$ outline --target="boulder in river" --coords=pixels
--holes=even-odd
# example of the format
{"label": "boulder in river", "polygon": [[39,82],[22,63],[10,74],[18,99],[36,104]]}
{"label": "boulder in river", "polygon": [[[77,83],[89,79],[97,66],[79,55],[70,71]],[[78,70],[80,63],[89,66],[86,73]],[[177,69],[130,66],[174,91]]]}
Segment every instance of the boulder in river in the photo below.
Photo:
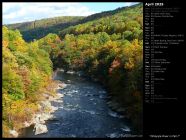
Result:
{"label": "boulder in river", "polygon": [[57,97],[49,96],[48,101],[54,101],[56,98]]}
{"label": "boulder in river", "polygon": [[15,130],[10,130],[9,133],[11,135],[14,137],[18,137],[18,132]]}
{"label": "boulder in river", "polygon": [[124,128],[121,128],[122,131],[129,132],[131,131],[129,127],[125,126]]}
{"label": "boulder in river", "polygon": [[53,115],[48,113],[47,115],[45,112],[45,116],[43,116],[45,120],[48,120],[54,118],[54,116]]}
{"label": "boulder in river", "polygon": [[25,121],[24,124],[25,127],[29,127],[32,123]]}
{"label": "boulder in river", "polygon": [[46,107],[44,108],[48,107],[51,107],[51,103],[48,101],[41,101],[41,106]]}
{"label": "boulder in river", "polygon": [[64,69],[58,69],[60,68],[56,69],[61,72],[64,72]]}
{"label": "boulder in river", "polygon": [[53,118],[53,115],[52,115],[48,113],[42,113],[40,117],[40,123],[43,123],[41,124],[45,123],[46,120]]}
{"label": "boulder in river", "polygon": [[75,71],[70,71],[70,70],[65,73],[69,74],[75,74]]}
{"label": "boulder in river", "polygon": [[42,134],[43,133],[47,133],[48,131],[47,126],[42,124],[37,123],[34,127],[35,135]]}
{"label": "boulder in river", "polygon": [[122,118],[124,118],[124,116],[118,114],[118,113],[111,110],[109,110],[108,114],[113,117]]}
{"label": "boulder in river", "polygon": [[54,100],[54,102],[60,103],[64,102],[61,100]]}
{"label": "boulder in river", "polygon": [[27,124],[30,124],[28,125],[35,124],[39,124],[37,123],[41,124],[44,124],[46,120],[48,120],[54,117],[52,116],[54,115],[50,114],[50,111],[49,113],[45,112],[46,113],[35,114],[34,117],[33,117],[31,122]]}
{"label": "boulder in river", "polygon": [[111,138],[118,138],[119,136],[120,135],[116,132],[117,133],[106,134],[106,137]]}
{"label": "boulder in river", "polygon": [[56,100],[64,97],[64,95],[60,93],[57,93],[55,97],[53,96],[49,96],[48,101],[55,101]]}
{"label": "boulder in river", "polygon": [[59,84],[58,85],[58,89],[62,89],[66,88],[67,84],[63,83]]}
{"label": "boulder in river", "polygon": [[58,107],[51,106],[50,111],[50,113],[52,113],[56,111],[57,109],[58,111]]}
{"label": "boulder in river", "polygon": [[65,97],[64,96],[64,94],[58,93],[57,94],[57,99]]}

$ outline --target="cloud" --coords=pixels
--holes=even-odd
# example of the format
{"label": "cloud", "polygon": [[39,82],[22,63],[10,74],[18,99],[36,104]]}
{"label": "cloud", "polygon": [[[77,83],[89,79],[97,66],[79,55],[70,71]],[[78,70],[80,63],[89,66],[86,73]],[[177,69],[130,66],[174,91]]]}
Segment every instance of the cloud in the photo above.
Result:
{"label": "cloud", "polygon": [[94,11],[89,9],[89,8],[84,6],[79,3],[66,3],[68,2],[62,3],[19,3],[14,3],[16,2],[8,3],[4,2],[3,5],[3,24],[7,24],[20,22],[29,21],[45,18],[60,16],[87,16],[95,13]]}
{"label": "cloud", "polygon": [[140,2],[127,2],[126,1],[125,6],[131,6]]}
{"label": "cloud", "polygon": [[[97,8],[98,3],[89,3],[85,5],[84,3],[66,2],[54,2],[56,3],[48,2],[43,3],[39,2],[28,2],[3,2],[3,24],[18,23],[27,21],[31,21],[40,19],[53,17],[62,16],[86,16],[99,12],[101,12],[102,9],[105,9],[102,11],[111,10],[107,8],[112,8],[112,6],[106,5],[108,4],[103,4],[103,7],[105,8]],[[126,6],[130,6],[137,3],[132,2],[129,2],[125,3],[121,3],[121,6],[119,7]],[[113,3],[113,8],[114,6],[115,8],[115,3]]]}

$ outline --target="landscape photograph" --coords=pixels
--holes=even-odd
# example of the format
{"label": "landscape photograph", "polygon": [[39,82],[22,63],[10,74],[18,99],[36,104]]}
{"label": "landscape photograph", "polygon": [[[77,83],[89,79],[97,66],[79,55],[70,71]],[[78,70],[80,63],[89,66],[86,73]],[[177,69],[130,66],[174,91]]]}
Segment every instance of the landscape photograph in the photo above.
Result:
{"label": "landscape photograph", "polygon": [[2,104],[2,136],[5,138],[113,138],[136,137],[142,137],[143,133],[143,3],[137,2],[55,2],[3,2],[2,5]]}

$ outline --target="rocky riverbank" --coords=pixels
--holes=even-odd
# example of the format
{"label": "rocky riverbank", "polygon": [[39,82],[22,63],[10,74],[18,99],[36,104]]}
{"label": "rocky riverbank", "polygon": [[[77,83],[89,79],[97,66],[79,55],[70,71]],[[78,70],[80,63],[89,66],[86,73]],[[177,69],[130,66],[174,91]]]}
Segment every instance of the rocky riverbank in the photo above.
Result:
{"label": "rocky riverbank", "polygon": [[[33,133],[34,126],[33,125],[29,127],[24,130],[24,135],[21,137],[30,138],[47,138],[51,137],[72,138],[74,137],[79,138],[94,138],[98,137],[103,138],[116,138],[123,137],[127,134],[132,134],[133,130],[126,116],[113,110],[114,109],[119,109],[121,113],[124,109],[118,107],[118,105],[113,103],[111,100],[112,97],[109,97],[107,91],[99,84],[77,74],[72,72],[73,71],[69,72],[57,71],[55,80],[59,80],[66,83],[58,86],[58,92],[65,97],[61,100],[57,100],[56,103],[52,101],[52,105],[59,108],[55,113],[52,113],[53,117],[52,120],[46,122],[48,132],[36,136],[34,131]],[[62,90],[60,90],[61,86],[62,88],[66,85],[68,86]],[[44,127],[40,125],[36,127]],[[42,130],[46,130],[45,126]],[[60,101],[63,103],[57,103]]]}
{"label": "rocky riverbank", "polygon": [[[33,114],[32,115],[31,119],[26,121],[22,122],[21,129],[15,130],[17,129],[10,130],[9,133],[12,137],[16,138],[17,137],[21,137],[22,131],[24,128],[29,127],[32,125],[34,125],[34,129],[35,135],[41,134],[43,133],[47,133],[48,131],[46,124],[45,126],[46,121],[54,118],[53,114],[57,109],[58,111],[58,107],[53,106],[52,107],[51,102],[63,102],[62,97],[63,99],[63,94],[58,93],[58,90],[66,87],[66,84],[59,81],[58,81],[51,84],[49,89],[51,89],[47,91],[49,92],[43,93],[42,94],[42,98],[39,102],[38,100],[38,109],[39,111]],[[48,91],[52,91],[51,90],[55,92],[52,94]]]}

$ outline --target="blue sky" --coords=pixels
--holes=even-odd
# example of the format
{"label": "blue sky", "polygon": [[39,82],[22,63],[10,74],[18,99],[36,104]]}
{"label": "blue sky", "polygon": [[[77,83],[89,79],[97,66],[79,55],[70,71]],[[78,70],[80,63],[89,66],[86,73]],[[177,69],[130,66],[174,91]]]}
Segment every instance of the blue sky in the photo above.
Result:
{"label": "blue sky", "polygon": [[40,19],[53,17],[60,16],[86,16],[104,11],[113,10],[120,7],[129,6],[137,3],[125,2],[81,2],[77,3],[73,2],[69,3],[68,2],[60,3],[41,3],[37,2],[37,3],[15,2],[3,2],[3,24],[20,23],[20,22],[31,21]]}
{"label": "blue sky", "polygon": [[92,11],[100,12],[104,11],[113,10],[120,7],[129,6],[133,4],[137,4],[133,2],[134,3],[128,2],[105,2],[93,3],[89,2],[91,3],[87,2],[84,2],[86,3],[82,3],[83,5],[89,7],[87,8],[94,10]]}

